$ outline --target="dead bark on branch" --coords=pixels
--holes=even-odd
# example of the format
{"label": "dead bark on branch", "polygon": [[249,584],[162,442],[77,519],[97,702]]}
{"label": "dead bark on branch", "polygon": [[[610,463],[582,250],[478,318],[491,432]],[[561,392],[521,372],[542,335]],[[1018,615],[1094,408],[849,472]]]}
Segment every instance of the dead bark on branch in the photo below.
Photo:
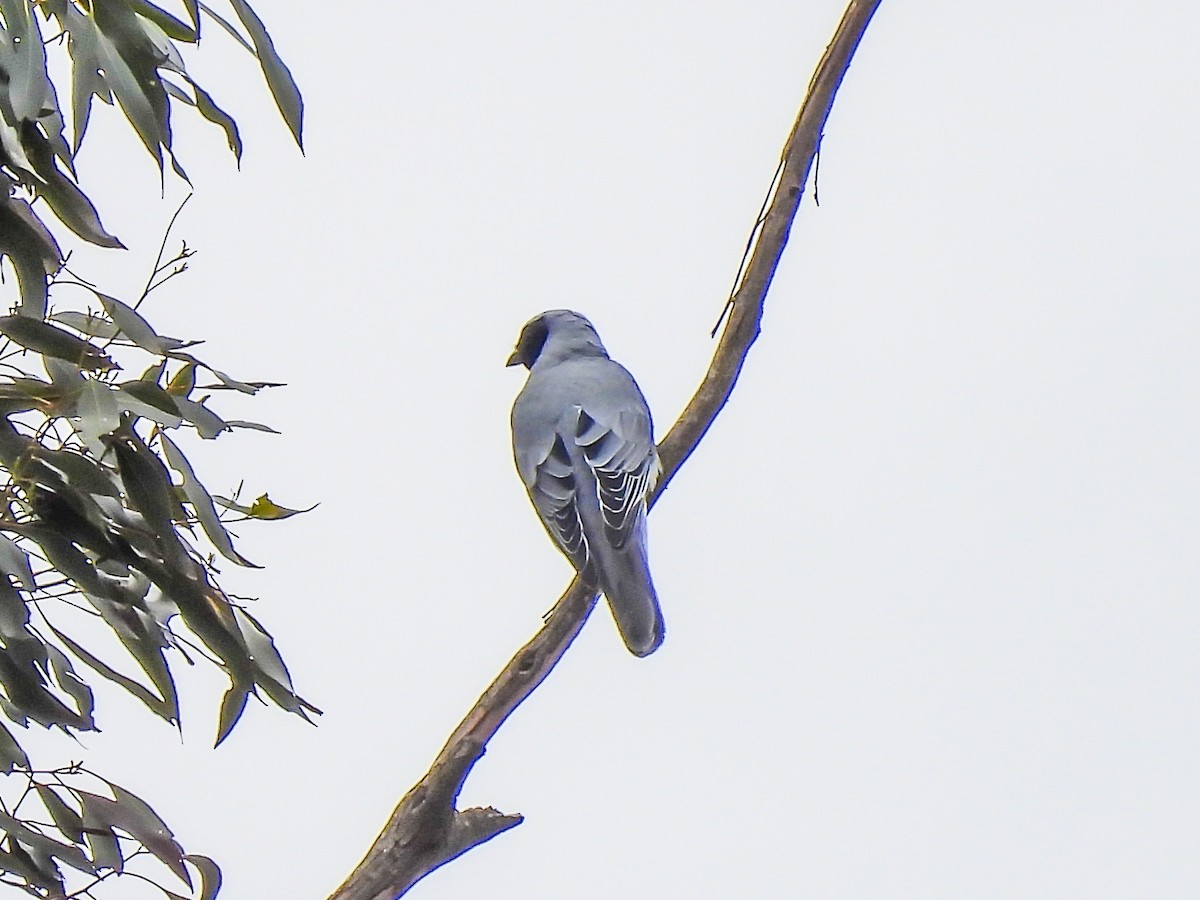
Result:
{"label": "dead bark on branch", "polygon": [[[456,800],[467,776],[502,723],[543,681],[579,633],[597,600],[576,578],[558,602],[541,630],[512,658],[451,735],[426,774],[403,796],[365,858],[328,900],[394,900],[429,873],[470,849],[521,823],[521,815],[506,815],[490,808],[456,809]],[[730,396],[751,345],[758,336],[765,299],[789,235],[837,91],[880,0],[851,0],[813,77],[785,147],[763,215],[757,223],[742,273],[727,307],[728,318],[708,370],[686,409],[658,446],[665,470],[655,500],[703,437]]]}

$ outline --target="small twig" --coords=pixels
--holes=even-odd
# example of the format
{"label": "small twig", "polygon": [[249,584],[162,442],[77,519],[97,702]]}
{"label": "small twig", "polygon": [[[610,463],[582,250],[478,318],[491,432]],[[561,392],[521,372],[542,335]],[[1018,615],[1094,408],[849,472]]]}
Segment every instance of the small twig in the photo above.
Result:
{"label": "small twig", "polygon": [[[163,262],[163,255],[171,232],[181,212],[193,195],[189,193],[183,200],[170,219],[157,252],[154,267],[138,300],[133,304],[133,308],[137,309],[155,287],[154,280],[162,270]],[[172,263],[168,262],[168,266]]]}

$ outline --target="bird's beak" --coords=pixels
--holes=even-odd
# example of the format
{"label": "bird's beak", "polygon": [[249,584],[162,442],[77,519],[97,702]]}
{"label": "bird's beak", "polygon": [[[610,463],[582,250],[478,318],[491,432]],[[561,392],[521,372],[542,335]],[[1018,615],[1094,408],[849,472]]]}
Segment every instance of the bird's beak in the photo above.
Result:
{"label": "bird's beak", "polygon": [[522,364],[522,360],[519,357],[519,350],[514,350],[506,362],[506,367],[510,367]]}

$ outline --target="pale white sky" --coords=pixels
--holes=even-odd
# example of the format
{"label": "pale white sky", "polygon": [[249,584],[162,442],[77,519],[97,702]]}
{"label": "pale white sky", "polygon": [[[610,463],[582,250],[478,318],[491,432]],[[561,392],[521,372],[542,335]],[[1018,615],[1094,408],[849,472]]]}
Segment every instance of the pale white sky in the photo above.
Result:
{"label": "pale white sky", "polygon": [[[557,671],[499,734],[460,799],[527,815],[526,823],[438,872],[410,894],[422,898],[1016,898],[1185,897],[1200,895],[1200,602],[1198,208],[1199,10],[1180,3],[883,2],[834,107],[821,156],[820,208],[805,201],[735,398],[651,517],[652,565],[669,627],[662,651],[644,661],[627,654],[602,608]],[[523,376],[502,366],[523,321],[542,309],[567,305],[590,316],[613,354],[637,375],[664,432],[688,398],[713,348],[708,337],[809,77],[842,12],[842,2],[359,4],[354,19],[326,4],[259,0],[257,6],[307,95],[306,159],[295,151],[253,69],[210,32],[209,89],[241,122],[248,149],[238,174],[215,127],[177,119],[178,146],[197,187],[178,232],[200,251],[190,272],[146,309],[163,333],[208,339],[206,358],[238,377],[289,382],[255,401],[220,398],[229,415],[271,422],[284,436],[240,434],[190,448],[201,477],[317,511],[281,524],[241,527],[240,549],[267,570],[228,576],[279,640],[300,692],[327,712],[317,729],[273,709],[251,708],[225,747],[210,751],[220,677],[186,670],[185,742],[112,691],[102,696],[102,735],[86,739],[88,762],[152,801],[189,851],[211,854],[225,867],[227,899],[324,897],[348,872],[455,724],[568,581],[569,567],[545,539],[510,463],[508,413]],[[181,186],[160,194],[152,161],[102,108],[80,170],[109,227],[134,250],[88,256],[110,294],[136,291]]]}

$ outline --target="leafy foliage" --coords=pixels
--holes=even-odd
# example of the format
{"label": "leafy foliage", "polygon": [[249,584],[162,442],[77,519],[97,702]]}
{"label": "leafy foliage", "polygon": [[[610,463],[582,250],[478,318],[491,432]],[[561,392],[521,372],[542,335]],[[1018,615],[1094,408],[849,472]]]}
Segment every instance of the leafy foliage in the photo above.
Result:
{"label": "leafy foliage", "polygon": [[[117,105],[162,171],[167,160],[178,175],[187,178],[172,143],[171,114],[174,106],[189,106],[222,129],[232,152],[240,158],[242,143],[236,123],[189,74],[179,45],[199,44],[203,19],[213,22],[259,59],[267,85],[297,143],[301,141],[303,104],[292,75],[279,56],[259,17],[245,0],[229,0],[244,33],[206,4],[191,0],[180,2],[182,17],[144,0],[0,0],[0,217],[0,260],[9,257],[22,288],[19,313],[39,320],[46,312],[48,279],[59,267],[63,256],[58,243],[31,203],[42,199],[60,222],[79,238],[101,247],[120,248],[122,243],[105,229],[93,204],[78,186],[74,162],[87,130],[93,99]],[[68,141],[66,122],[48,66],[47,49],[63,49],[70,72],[72,135]]]}
{"label": "leafy foliage", "polygon": [[[75,160],[86,134],[93,100],[117,105],[158,167],[187,179],[172,139],[171,113],[184,105],[220,128],[236,158],[243,148],[238,125],[188,73],[180,47],[199,44],[202,25],[233,39],[259,60],[268,89],[299,145],[304,111],[299,91],[259,17],[245,0],[230,0],[228,18],[198,0],[179,0],[173,11],[145,0],[0,0],[0,277],[6,264],[16,276],[15,304],[0,319],[0,712],[10,723],[78,733],[97,729],[90,676],[114,682],[167,722],[179,726],[180,711],[172,665],[206,658],[230,679],[218,715],[217,744],[230,734],[252,694],[305,717],[318,711],[295,693],[285,664],[265,627],[217,584],[217,561],[251,567],[226,527],[230,517],[277,520],[296,513],[263,497],[249,505],[210,494],[184,452],[189,431],[206,441],[238,429],[272,430],[256,423],[223,419],[209,404],[219,392],[255,393],[271,384],[234,379],[193,355],[195,344],[159,334],[138,308],[150,292],[186,269],[187,247],[171,260],[158,259],[145,292],[131,304],[109,295],[66,269],[60,242],[79,239],[104,248],[122,248],[78,183]],[[18,802],[0,805],[0,881],[40,897],[65,897],[64,867],[92,879],[68,896],[84,896],[139,857],[155,857],[205,900],[217,894],[220,872],[208,858],[185,855],[157,814],[134,794],[79,767],[37,771],[9,727],[0,722],[0,772],[26,781]],[[62,295],[87,298],[86,307],[61,302]],[[70,136],[60,98],[70,99]],[[69,85],[51,77],[65,71]]]}
{"label": "leafy foliage", "polygon": [[[200,900],[214,898],[220,886],[220,871],[212,860],[200,855],[185,854],[167,825],[140,797],[76,764],[48,772],[25,771],[25,788],[12,811],[0,810],[0,828],[7,833],[0,845],[0,882],[22,888],[37,896],[65,897],[67,888],[63,874],[64,867],[83,873],[90,881],[70,896],[80,897],[110,877],[124,873],[130,864],[143,857],[153,857],[164,865],[192,892],[198,887]],[[178,894],[160,887],[166,897],[180,898]],[[200,873],[198,884],[190,869]]]}

